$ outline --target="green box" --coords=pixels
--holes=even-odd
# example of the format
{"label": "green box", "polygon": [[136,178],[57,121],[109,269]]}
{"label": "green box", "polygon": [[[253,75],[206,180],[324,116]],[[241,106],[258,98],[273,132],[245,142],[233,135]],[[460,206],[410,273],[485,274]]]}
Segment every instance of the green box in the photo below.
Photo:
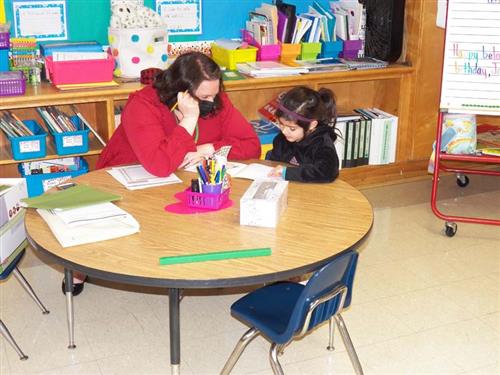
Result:
{"label": "green box", "polygon": [[321,51],[321,46],[322,48],[321,42],[316,42],[318,43],[301,43],[302,47],[300,56],[301,60],[316,60],[318,55]]}

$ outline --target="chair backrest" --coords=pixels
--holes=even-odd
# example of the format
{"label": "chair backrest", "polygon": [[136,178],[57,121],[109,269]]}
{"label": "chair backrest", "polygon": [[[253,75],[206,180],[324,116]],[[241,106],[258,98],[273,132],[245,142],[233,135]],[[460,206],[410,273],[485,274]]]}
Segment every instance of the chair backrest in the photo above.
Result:
{"label": "chair backrest", "polygon": [[[351,304],[352,288],[358,257],[358,253],[351,250],[336,257],[331,261],[322,267],[312,275],[297,301],[296,305],[292,314],[286,331],[292,337],[299,333],[303,333],[313,328],[324,321],[330,319],[330,317]],[[314,310],[308,325],[307,329],[303,329],[304,324],[307,324],[306,317],[311,305],[317,303],[326,297],[327,298],[334,291],[340,292],[332,298],[318,304]]]}

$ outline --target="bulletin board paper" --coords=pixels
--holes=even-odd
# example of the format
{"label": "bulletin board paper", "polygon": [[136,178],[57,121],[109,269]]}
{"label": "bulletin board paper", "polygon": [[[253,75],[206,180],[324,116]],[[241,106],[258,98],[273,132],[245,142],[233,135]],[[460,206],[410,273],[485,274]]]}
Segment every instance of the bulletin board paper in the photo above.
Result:
{"label": "bulletin board paper", "polygon": [[170,35],[202,34],[202,0],[157,0],[156,5],[156,11],[164,20],[167,26]]}
{"label": "bulletin board paper", "polygon": [[12,1],[15,32],[16,37],[33,37],[40,41],[47,40],[63,40],[67,39],[66,4],[66,0],[42,0],[36,1],[14,0]]}
{"label": "bulletin board paper", "polygon": [[450,112],[485,114],[494,115],[500,115],[500,0],[449,0],[447,17],[445,51],[444,57],[440,107]]}

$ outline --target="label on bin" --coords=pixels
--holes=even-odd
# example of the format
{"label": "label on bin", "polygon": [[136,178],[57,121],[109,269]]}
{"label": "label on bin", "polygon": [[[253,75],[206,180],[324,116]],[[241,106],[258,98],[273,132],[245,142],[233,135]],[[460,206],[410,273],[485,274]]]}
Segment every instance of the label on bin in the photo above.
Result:
{"label": "label on bin", "polygon": [[30,141],[23,141],[19,142],[19,149],[20,153],[39,152],[40,150],[40,140],[34,140]]}
{"label": "label on bin", "polygon": [[58,185],[63,182],[68,180],[72,178],[72,176],[68,175],[69,176],[65,176],[49,179],[47,179],[42,181],[43,189],[44,192]]}
{"label": "label on bin", "polygon": [[82,146],[83,144],[83,136],[81,135],[76,135],[72,136],[63,136],[63,147],[69,147]]}

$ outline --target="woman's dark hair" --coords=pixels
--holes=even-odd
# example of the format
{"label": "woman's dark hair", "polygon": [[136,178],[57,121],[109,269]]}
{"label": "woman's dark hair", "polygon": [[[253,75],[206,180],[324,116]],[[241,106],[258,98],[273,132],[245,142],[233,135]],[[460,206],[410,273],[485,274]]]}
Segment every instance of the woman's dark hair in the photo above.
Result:
{"label": "woman's dark hair", "polygon": [[334,131],[337,114],[335,94],[329,89],[325,88],[321,88],[317,91],[305,86],[297,86],[286,93],[280,101],[281,106],[292,112],[292,114],[278,108],[276,112],[276,117],[288,120],[293,121],[307,132],[309,130],[310,122],[299,119],[293,117],[293,113],[305,118],[318,121],[318,126],[330,126],[332,129],[332,137],[335,141],[336,137]]}
{"label": "woman's dark hair", "polygon": [[[178,56],[172,64],[165,70],[156,76],[153,86],[157,91],[161,101],[170,108],[177,102],[177,93],[188,91],[191,96],[195,97],[194,93],[201,83],[206,80],[219,80],[220,86],[219,92],[223,90],[222,75],[220,68],[211,58],[200,52],[190,52]],[[214,98],[214,107],[215,111],[219,110],[222,106],[222,102],[219,95]]]}

